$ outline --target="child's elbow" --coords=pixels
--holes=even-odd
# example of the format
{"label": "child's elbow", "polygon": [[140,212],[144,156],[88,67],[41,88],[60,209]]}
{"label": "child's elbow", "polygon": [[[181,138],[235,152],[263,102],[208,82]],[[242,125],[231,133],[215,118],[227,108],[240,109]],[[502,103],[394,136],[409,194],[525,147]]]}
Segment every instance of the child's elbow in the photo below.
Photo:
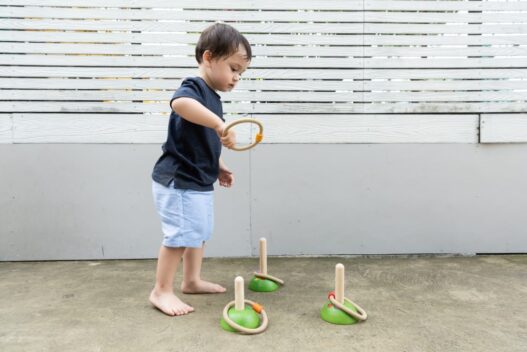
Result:
{"label": "child's elbow", "polygon": [[178,113],[178,110],[181,110],[182,102],[183,99],[179,98],[180,99],[174,99],[171,103],[171,107],[174,112]]}

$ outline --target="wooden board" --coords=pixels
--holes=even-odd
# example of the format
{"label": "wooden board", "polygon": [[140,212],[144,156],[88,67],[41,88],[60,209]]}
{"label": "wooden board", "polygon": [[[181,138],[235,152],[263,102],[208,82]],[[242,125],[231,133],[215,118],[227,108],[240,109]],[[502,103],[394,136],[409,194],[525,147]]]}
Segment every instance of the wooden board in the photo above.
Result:
{"label": "wooden board", "polygon": [[480,143],[527,143],[527,114],[481,114],[481,132]]}

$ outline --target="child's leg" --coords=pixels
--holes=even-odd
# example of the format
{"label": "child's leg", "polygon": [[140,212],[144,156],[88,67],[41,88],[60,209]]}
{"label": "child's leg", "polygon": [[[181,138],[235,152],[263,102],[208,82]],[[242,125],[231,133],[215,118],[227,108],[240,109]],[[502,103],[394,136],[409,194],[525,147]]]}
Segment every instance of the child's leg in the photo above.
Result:
{"label": "child's leg", "polygon": [[179,263],[186,249],[185,247],[174,248],[162,246],[161,247],[157,264],[156,279],[156,284],[150,295],[150,302],[157,308],[166,314],[171,316],[188,314],[194,310],[192,307],[186,304],[176,297],[173,291],[173,283],[175,274]]}
{"label": "child's leg", "polygon": [[183,269],[184,273],[183,280],[181,287],[182,292],[187,293],[222,293],[226,291],[226,289],[220,285],[202,280],[200,276],[201,271],[201,267],[204,249],[204,245],[200,248],[187,248],[183,256]]}

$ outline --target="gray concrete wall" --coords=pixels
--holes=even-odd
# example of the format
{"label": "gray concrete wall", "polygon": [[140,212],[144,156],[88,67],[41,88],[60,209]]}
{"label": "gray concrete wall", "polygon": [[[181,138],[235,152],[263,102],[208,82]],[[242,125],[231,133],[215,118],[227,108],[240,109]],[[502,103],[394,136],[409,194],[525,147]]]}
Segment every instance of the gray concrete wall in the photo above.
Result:
{"label": "gray concrete wall", "polygon": [[[207,246],[207,256],[242,256],[257,255],[258,237],[267,237],[270,255],[337,254],[527,252],[527,145],[429,144],[267,144],[245,153],[225,152],[224,159],[235,172],[236,186],[230,190],[216,188],[216,227],[214,237]],[[156,258],[161,239],[159,222],[152,203],[150,171],[160,152],[160,145],[56,144],[2,144],[0,148],[0,260]]]}

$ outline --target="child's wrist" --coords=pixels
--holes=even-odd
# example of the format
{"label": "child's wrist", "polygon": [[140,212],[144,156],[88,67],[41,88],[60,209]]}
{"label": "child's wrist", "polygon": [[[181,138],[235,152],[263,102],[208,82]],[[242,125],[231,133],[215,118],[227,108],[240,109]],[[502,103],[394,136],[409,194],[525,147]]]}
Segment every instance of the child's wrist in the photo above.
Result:
{"label": "child's wrist", "polygon": [[219,121],[215,127],[214,125],[214,129],[220,137],[221,136],[222,136],[224,131],[225,125],[225,123],[224,122],[220,120],[220,123]]}

